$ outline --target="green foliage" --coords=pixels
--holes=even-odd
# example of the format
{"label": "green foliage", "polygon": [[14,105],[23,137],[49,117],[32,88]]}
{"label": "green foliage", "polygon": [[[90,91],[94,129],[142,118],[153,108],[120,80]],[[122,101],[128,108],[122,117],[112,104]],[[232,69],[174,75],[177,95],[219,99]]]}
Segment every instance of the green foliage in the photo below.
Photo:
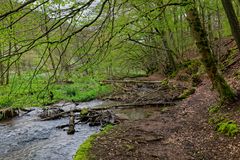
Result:
{"label": "green foliage", "polygon": [[214,106],[209,107],[208,112],[210,113],[211,117],[209,120],[209,122],[210,124],[215,125],[216,130],[219,132],[228,136],[235,136],[239,131],[239,127],[235,121],[229,119],[227,114],[224,114],[220,113],[221,105],[217,104],[213,105]]}
{"label": "green foliage", "polygon": [[1,96],[0,99],[0,108],[6,108],[12,106],[13,102],[14,101],[9,98],[10,97],[5,96]]}
{"label": "green foliage", "polygon": [[221,114],[217,114],[213,116],[209,119],[209,121],[208,122],[213,125],[215,125],[221,122],[226,120],[227,119],[226,115]]}
{"label": "green foliage", "polygon": [[219,132],[228,136],[234,136],[239,132],[239,128],[236,122],[232,120],[224,120],[226,121],[219,122],[216,127],[216,130]]}
{"label": "green foliage", "polygon": [[215,104],[215,105],[209,107],[208,112],[211,114],[216,113],[220,110],[221,106],[219,104]]}
{"label": "green foliage", "polygon": [[74,158],[74,160],[89,160],[91,155],[89,155],[89,151],[92,147],[92,144],[96,138],[105,134],[109,132],[113,127],[112,125],[108,125],[104,127],[101,131],[101,132],[91,135],[85,142],[81,144]]}
{"label": "green foliage", "polygon": [[193,75],[198,73],[201,66],[202,66],[202,62],[201,64],[200,60],[196,59],[192,60],[190,60],[186,61],[181,64],[180,64],[179,68],[183,69],[185,68],[187,69],[187,73],[190,75]]}
{"label": "green foliage", "polygon": [[29,81],[31,74],[24,74],[23,76],[11,80],[11,85],[1,86],[0,95],[0,108],[11,107],[9,106],[16,107],[23,107],[42,106],[56,102],[61,100],[70,101],[88,101],[96,98],[102,96],[111,92],[111,87],[109,86],[99,84],[100,79],[94,79],[90,77],[78,78],[80,77],[73,77],[73,83],[57,83],[53,82],[46,88],[48,81],[48,77],[42,76],[38,76],[33,79],[31,83]]}

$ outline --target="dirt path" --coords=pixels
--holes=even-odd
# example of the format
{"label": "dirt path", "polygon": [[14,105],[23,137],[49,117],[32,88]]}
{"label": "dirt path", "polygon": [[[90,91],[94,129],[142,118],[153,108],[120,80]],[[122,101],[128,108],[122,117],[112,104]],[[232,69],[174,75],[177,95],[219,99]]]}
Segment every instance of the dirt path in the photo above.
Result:
{"label": "dirt path", "polygon": [[174,106],[164,110],[155,112],[149,117],[144,119],[132,121],[126,121],[118,126],[116,128],[106,135],[97,139],[94,143],[91,152],[95,159],[112,160],[151,160],[155,159],[164,160],[189,160],[187,159],[206,160],[236,160],[240,159],[240,138],[239,136],[231,138],[219,134],[215,132],[208,122],[208,106],[216,102],[216,95],[210,89],[210,81],[204,81],[197,89],[193,95]]}

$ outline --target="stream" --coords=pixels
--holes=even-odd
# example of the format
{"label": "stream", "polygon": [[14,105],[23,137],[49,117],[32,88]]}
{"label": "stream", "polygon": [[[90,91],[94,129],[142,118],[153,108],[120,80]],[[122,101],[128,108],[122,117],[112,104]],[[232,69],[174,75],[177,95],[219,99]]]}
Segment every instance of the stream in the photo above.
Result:
{"label": "stream", "polygon": [[[99,127],[90,127],[86,124],[80,124],[75,126],[76,131],[74,135],[67,135],[67,132],[62,129],[57,129],[56,127],[64,124],[68,124],[69,118],[64,118],[55,120],[47,121],[41,121],[37,115],[43,110],[39,108],[33,108],[34,110],[22,116],[17,117],[7,121],[0,122],[0,160],[72,160],[80,144],[81,144],[91,135],[95,133],[99,130]],[[84,108],[86,107],[91,108],[103,104],[103,101],[96,100],[88,102],[82,103],[76,106],[71,103],[61,103],[55,104],[60,107],[65,111],[76,108]]]}

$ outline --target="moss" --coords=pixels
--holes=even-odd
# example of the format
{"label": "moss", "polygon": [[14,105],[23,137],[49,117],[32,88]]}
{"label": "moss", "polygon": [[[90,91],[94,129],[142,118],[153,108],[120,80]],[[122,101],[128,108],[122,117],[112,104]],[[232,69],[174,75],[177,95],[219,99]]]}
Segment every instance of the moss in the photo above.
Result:
{"label": "moss", "polygon": [[170,85],[169,84],[169,80],[167,79],[165,79],[161,81],[161,85],[166,86]]}
{"label": "moss", "polygon": [[220,97],[221,103],[224,103],[229,102],[235,99],[236,95],[224,79],[220,74],[219,74],[215,76],[214,83],[214,87],[216,87],[216,90],[217,88],[219,95],[220,93]]}
{"label": "moss", "polygon": [[83,108],[80,113],[82,115],[87,115],[89,111],[88,108]]}
{"label": "moss", "polygon": [[195,93],[195,88],[190,88],[192,89],[187,89],[183,91],[183,93],[177,98],[180,99],[184,99],[188,97],[192,94]]}
{"label": "moss", "polygon": [[101,131],[101,132],[91,135],[85,142],[81,144],[77,152],[76,153],[75,157],[74,155],[74,160],[87,160],[92,159],[93,155],[90,155],[89,152],[92,147],[92,144],[97,137],[98,139],[98,137],[103,135],[109,132],[113,127],[112,125],[108,125],[104,127]]}

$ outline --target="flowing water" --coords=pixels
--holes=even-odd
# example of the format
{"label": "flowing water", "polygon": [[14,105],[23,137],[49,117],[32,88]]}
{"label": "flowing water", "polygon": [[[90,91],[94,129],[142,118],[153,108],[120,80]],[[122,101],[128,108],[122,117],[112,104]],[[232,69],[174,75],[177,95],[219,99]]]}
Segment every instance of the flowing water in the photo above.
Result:
{"label": "flowing water", "polygon": [[[41,108],[34,108],[34,110],[25,115],[18,117],[12,119],[8,121],[0,122],[0,160],[71,160],[76,152],[80,144],[85,140],[91,135],[99,130],[99,127],[90,127],[85,124],[76,125],[75,127],[76,131],[74,135],[67,135],[65,130],[55,128],[60,125],[68,124],[68,118],[64,118],[55,120],[47,121],[40,121],[37,115],[41,112]],[[75,108],[94,107],[103,103],[104,102],[95,100],[90,102],[82,103],[76,107],[74,104],[68,103],[67,104],[61,103],[57,104],[65,111]]]}

